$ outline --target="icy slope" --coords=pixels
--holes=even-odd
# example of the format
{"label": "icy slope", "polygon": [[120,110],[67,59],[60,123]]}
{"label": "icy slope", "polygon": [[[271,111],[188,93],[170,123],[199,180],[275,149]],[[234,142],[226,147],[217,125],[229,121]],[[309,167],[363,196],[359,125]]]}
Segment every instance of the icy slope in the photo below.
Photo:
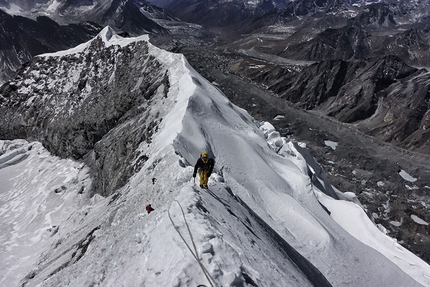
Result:
{"label": "icy slope", "polygon": [[21,140],[13,141],[0,141],[0,203],[0,252],[2,260],[0,262],[0,286],[18,286],[19,280],[32,271],[42,253],[51,247],[56,240],[55,235],[64,221],[73,213],[81,208],[83,202],[81,194],[86,193],[91,183],[88,168],[82,164],[68,160],[63,160],[53,156],[43,148],[39,142],[29,143]]}
{"label": "icy slope", "polygon": [[[107,198],[96,195],[89,199],[88,191],[90,182],[86,175],[86,167],[71,161],[58,161],[53,157],[44,162],[46,152],[40,148],[27,149],[31,145],[41,147],[36,143],[17,142],[19,153],[7,142],[3,142],[5,152],[1,157],[0,178],[9,180],[1,189],[2,230],[10,230],[1,236],[1,257],[5,258],[0,273],[0,285],[51,286],[195,286],[199,284],[212,286],[430,286],[430,266],[377,230],[359,207],[351,202],[333,199],[336,195],[325,179],[323,171],[301,144],[281,138],[269,123],[257,123],[243,110],[233,105],[212,85],[193,70],[183,56],[163,51],[149,44],[143,46],[167,74],[169,84],[165,92],[158,92],[144,104],[147,110],[161,119],[151,138],[142,141],[135,151],[148,157],[141,167],[124,185]],[[193,165],[202,150],[207,150],[215,157],[216,169],[209,182],[209,191],[199,190],[192,180]],[[142,115],[136,114],[112,129],[102,139],[135,133],[134,124],[145,126]],[[101,35],[105,46],[128,46],[140,41],[147,41],[146,37],[123,39],[104,29],[107,37]],[[74,50],[45,56],[50,62],[56,57],[82,53],[88,47],[84,45]],[[28,213],[41,220],[20,221],[21,216]],[[15,196],[30,194],[37,189],[36,200]],[[41,250],[31,249],[21,254],[29,242]],[[147,215],[145,207],[150,202],[155,210]],[[140,76],[128,79],[139,87]],[[18,212],[15,206],[25,206],[25,211]],[[37,171],[45,175],[43,179],[37,178]],[[36,238],[33,229],[44,235]],[[364,239],[356,234],[367,234],[368,241]],[[201,261],[201,266],[185,243]],[[42,198],[55,204],[45,205]],[[183,241],[175,228],[185,237]],[[18,159],[22,153],[29,156]],[[321,203],[331,212],[331,217]]]}

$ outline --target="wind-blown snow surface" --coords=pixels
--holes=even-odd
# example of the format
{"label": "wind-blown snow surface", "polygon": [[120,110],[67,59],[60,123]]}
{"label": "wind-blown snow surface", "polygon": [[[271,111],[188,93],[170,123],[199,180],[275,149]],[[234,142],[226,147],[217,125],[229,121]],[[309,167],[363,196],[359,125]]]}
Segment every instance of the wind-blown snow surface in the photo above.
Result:
{"label": "wind-blown snow surface", "polygon": [[[142,169],[129,180],[127,184],[107,199],[99,196],[87,197],[91,182],[86,167],[79,163],[49,156],[39,143],[27,143],[23,141],[1,141],[0,174],[0,209],[1,247],[0,286],[152,286],[279,286],[430,286],[430,266],[378,230],[356,202],[333,199],[346,197],[329,186],[322,170],[302,144],[281,138],[269,123],[257,123],[243,110],[230,103],[221,92],[193,70],[182,55],[168,53],[150,45],[149,52],[168,68],[170,86],[167,99],[157,103],[166,114],[151,144],[143,143],[138,149],[149,157]],[[200,190],[192,179],[193,165],[203,149],[215,157],[216,168],[209,182],[209,190]],[[120,44],[120,37],[105,37],[106,45]],[[145,207],[150,202],[155,210],[147,215]],[[202,265],[193,256],[185,242],[194,250]],[[147,41],[147,37],[138,37],[134,41]],[[123,46],[132,42],[124,39]],[[184,237],[183,242],[175,226]],[[210,275],[205,276],[204,267]]]}

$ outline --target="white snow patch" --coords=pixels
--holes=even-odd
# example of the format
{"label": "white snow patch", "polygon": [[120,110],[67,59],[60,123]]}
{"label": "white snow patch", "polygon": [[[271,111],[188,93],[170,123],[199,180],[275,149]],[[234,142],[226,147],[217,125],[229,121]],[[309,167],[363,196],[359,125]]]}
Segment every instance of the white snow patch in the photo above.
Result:
{"label": "white snow patch", "polygon": [[427,222],[415,215],[411,215],[412,220],[418,224],[423,225],[429,226],[428,225],[430,224]]}
{"label": "white snow patch", "polygon": [[414,182],[418,179],[416,178],[415,178],[410,175],[405,171],[404,170],[400,170],[398,173],[401,177],[407,181],[412,182]]}
{"label": "white snow patch", "polygon": [[405,184],[406,189],[411,190],[418,190],[419,188],[419,187],[415,185],[411,186],[406,184],[406,186]]}
{"label": "white snow patch", "polygon": [[378,188],[379,187],[385,186],[385,183],[382,181],[378,181],[377,184]]}
{"label": "white snow patch", "polygon": [[324,141],[325,145],[330,147],[334,150],[336,150],[336,148],[338,145],[338,143],[333,141],[327,140]]}
{"label": "white snow patch", "polygon": [[402,222],[396,221],[390,221],[389,223],[394,226],[399,227],[402,225]]}
{"label": "white snow patch", "polygon": [[9,14],[10,15],[15,16],[19,16],[24,14],[24,10],[23,12],[22,8],[15,4],[10,4],[10,8],[9,9],[5,7],[1,7],[0,9]]}

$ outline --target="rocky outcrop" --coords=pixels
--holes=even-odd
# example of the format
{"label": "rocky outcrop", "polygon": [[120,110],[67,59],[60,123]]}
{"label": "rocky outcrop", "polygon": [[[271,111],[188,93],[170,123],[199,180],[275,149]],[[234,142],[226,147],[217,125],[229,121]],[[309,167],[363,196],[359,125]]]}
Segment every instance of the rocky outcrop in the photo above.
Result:
{"label": "rocky outcrop", "polygon": [[369,5],[360,10],[360,12],[355,18],[351,19],[351,24],[358,26],[367,27],[377,28],[388,27],[395,27],[397,24],[395,18],[397,16],[401,17],[404,13],[399,5],[390,5],[383,3],[377,3]]}
{"label": "rocky outcrop", "polygon": [[379,47],[378,53],[381,54],[388,51],[392,54],[396,55],[404,60],[408,64],[417,66],[422,67],[426,67],[430,66],[430,55],[428,52],[430,49],[430,23],[426,23],[428,24],[419,25],[413,28],[407,30],[401,33],[397,34],[393,37],[392,41],[385,41],[384,46]]}
{"label": "rocky outcrop", "polygon": [[332,10],[338,10],[338,8],[342,7],[344,3],[340,3],[336,0],[316,0],[318,1],[310,0],[304,0],[300,1],[292,1],[280,10],[280,15],[282,18],[291,19],[299,17],[308,16],[330,12]]}
{"label": "rocky outcrop", "polygon": [[22,138],[41,141],[50,151],[59,156],[84,160],[93,170],[95,181],[94,190],[105,196],[124,184],[126,179],[136,171],[146,159],[145,154],[136,154],[135,149],[143,142],[150,143],[152,134],[156,131],[161,118],[160,112],[152,109],[151,101],[164,99],[170,83],[165,69],[148,51],[148,43],[142,40],[125,45],[109,44],[116,36],[110,28],[106,28],[102,33],[93,40],[69,51],[58,54],[36,57],[21,70],[15,79],[2,87],[0,91],[0,138],[5,139]]}

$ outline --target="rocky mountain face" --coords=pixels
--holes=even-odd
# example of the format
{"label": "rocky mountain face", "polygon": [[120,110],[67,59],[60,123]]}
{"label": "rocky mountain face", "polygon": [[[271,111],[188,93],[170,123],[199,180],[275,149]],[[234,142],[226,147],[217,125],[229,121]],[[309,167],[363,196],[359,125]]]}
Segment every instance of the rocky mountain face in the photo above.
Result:
{"label": "rocky mountain face", "polygon": [[101,34],[84,47],[78,47],[83,51],[52,57],[48,55],[36,57],[21,70],[17,78],[2,86],[0,93],[1,127],[1,139],[25,138],[41,141],[49,150],[62,157],[68,157],[83,160],[91,166],[96,180],[94,188],[99,193],[107,195],[124,184],[125,180],[145,161],[145,155],[133,153],[142,141],[150,141],[152,133],[156,130],[160,120],[160,113],[147,108],[150,101],[161,101],[169,86],[168,79],[162,67],[149,53],[145,40],[123,48],[117,45],[106,47],[103,40],[103,35],[108,38],[114,36],[111,28],[105,28],[105,34]]}

